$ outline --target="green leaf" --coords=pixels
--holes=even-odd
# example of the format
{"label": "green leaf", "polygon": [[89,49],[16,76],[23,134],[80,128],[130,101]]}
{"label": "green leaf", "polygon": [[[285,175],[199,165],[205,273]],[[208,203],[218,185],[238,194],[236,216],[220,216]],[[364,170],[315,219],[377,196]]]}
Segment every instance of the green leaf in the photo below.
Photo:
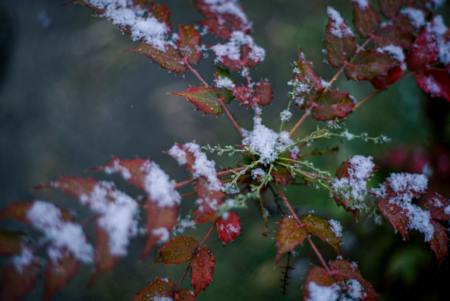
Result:
{"label": "green leaf", "polygon": [[332,229],[332,228],[328,221],[313,215],[308,215],[301,220],[304,225],[305,229],[311,234],[319,238],[330,245],[339,253],[340,248],[341,240]]}
{"label": "green leaf", "polygon": [[160,248],[156,262],[161,262],[167,264],[181,264],[187,262],[192,258],[194,251],[198,246],[198,241],[194,238],[183,236],[178,236],[173,238],[165,244]]}
{"label": "green leaf", "polygon": [[203,112],[207,114],[219,115],[224,112],[219,102],[219,97],[223,97],[218,89],[209,87],[192,87],[180,92],[174,93],[174,95],[180,96],[184,97],[190,102],[198,109]]}

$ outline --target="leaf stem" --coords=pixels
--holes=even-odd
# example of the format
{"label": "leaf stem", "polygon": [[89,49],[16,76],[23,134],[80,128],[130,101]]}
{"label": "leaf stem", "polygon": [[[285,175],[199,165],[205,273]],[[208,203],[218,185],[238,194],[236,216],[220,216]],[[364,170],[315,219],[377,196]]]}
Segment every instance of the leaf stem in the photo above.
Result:
{"label": "leaf stem", "polygon": [[310,115],[310,111],[308,110],[303,113],[303,114],[299,119],[292,129],[290,130],[289,135],[292,137],[298,129],[304,122],[309,115]]}

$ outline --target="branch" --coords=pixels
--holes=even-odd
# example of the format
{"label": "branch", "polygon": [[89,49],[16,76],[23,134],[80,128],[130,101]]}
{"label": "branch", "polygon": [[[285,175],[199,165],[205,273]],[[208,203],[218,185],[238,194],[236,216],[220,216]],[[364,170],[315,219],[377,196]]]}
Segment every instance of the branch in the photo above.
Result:
{"label": "branch", "polygon": [[291,130],[290,129],[289,135],[292,137],[294,134],[303,123],[310,114],[310,111],[308,110],[304,112],[304,113],[297,122]]}

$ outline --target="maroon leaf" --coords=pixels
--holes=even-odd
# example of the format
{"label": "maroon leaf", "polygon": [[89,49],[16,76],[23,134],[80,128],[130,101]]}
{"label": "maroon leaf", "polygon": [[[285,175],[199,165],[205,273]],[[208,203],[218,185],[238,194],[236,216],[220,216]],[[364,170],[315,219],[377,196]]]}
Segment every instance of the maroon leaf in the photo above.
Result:
{"label": "maroon leaf", "polygon": [[150,6],[150,11],[155,18],[160,22],[165,23],[166,26],[170,29],[171,29],[170,15],[170,11],[168,7],[166,5],[157,3],[152,3]]}
{"label": "maroon leaf", "polygon": [[170,45],[166,45],[164,52],[150,45],[144,43],[140,43],[136,48],[132,49],[133,52],[144,55],[148,57],[158,64],[163,68],[176,73],[183,73],[186,71],[186,67],[183,62],[182,58],[177,49]]}
{"label": "maroon leaf", "polygon": [[69,281],[74,277],[78,269],[79,264],[73,256],[66,252],[56,261],[51,260],[47,265],[45,272],[45,280],[44,289],[43,300],[51,300],[56,293],[64,288]]}
{"label": "maroon leaf", "polygon": [[378,207],[381,213],[389,222],[394,228],[397,231],[401,234],[404,239],[408,239],[408,228],[409,220],[406,211],[401,207],[397,205],[386,200],[380,200],[378,203]]}
{"label": "maroon leaf", "polygon": [[216,220],[216,226],[219,238],[224,245],[229,243],[235,240],[240,234],[241,228],[241,224],[239,216],[234,212],[229,211],[225,215],[221,217]]}
{"label": "maroon leaf", "polygon": [[404,3],[404,0],[379,0],[379,2],[380,8],[383,14],[390,19],[394,19],[397,14]]}
{"label": "maroon leaf", "polygon": [[371,80],[378,76],[387,76],[390,70],[394,68],[399,66],[399,62],[394,59],[391,55],[371,49],[371,50],[362,51],[356,55],[352,62],[346,65],[345,69],[345,73],[348,78],[354,80]]}
{"label": "maroon leaf", "polygon": [[431,218],[442,221],[450,221],[450,214],[445,213],[446,208],[450,205],[450,199],[448,199],[438,193],[432,192],[427,194],[422,198],[418,202],[419,205],[423,207],[430,212]]}
{"label": "maroon leaf", "polygon": [[194,289],[194,294],[197,296],[201,291],[206,289],[213,280],[213,277],[215,265],[215,257],[209,249],[203,247],[197,250],[194,256],[190,265],[192,272],[192,286]]}
{"label": "maroon leaf", "polygon": [[412,44],[414,40],[415,34],[415,28],[410,24],[409,20],[406,16],[402,15],[391,21],[393,23],[386,23],[379,27],[373,38],[373,40],[378,47],[381,47],[389,45],[397,45],[404,49],[408,49]]}
{"label": "maroon leaf", "polygon": [[207,114],[219,115],[224,112],[220,104],[219,99],[220,95],[218,90],[214,88],[208,87],[190,87],[184,91],[175,93],[172,94],[184,97],[190,102],[198,109],[203,112]]}
{"label": "maroon leaf", "polygon": [[101,227],[97,225],[96,228],[96,234],[95,257],[95,273],[91,277],[89,281],[89,285],[92,286],[95,282],[99,276],[103,275],[111,271],[118,259],[118,256],[112,255],[110,251],[109,242],[110,242],[108,233]]}
{"label": "maroon leaf", "polygon": [[435,63],[438,57],[438,47],[436,37],[429,31],[427,26],[427,28],[423,30],[416,39],[413,45],[409,49],[406,61],[409,69],[413,71],[422,70],[429,65]]}
{"label": "maroon leaf", "polygon": [[363,6],[359,1],[353,1],[353,18],[354,24],[358,32],[362,37],[367,38],[379,28],[380,18],[377,12],[373,8],[369,3],[367,6]]}
{"label": "maroon leaf", "polygon": [[270,104],[272,100],[273,96],[272,87],[270,83],[266,80],[262,80],[256,84],[253,88],[249,86],[245,85],[238,86],[233,89],[233,94],[236,99],[243,105],[250,107],[255,107],[256,105],[260,105],[265,106]]}
{"label": "maroon leaf", "polygon": [[2,269],[0,285],[0,300],[11,301],[18,301],[28,294],[32,291],[35,285],[37,279],[39,268],[39,264],[37,261],[33,261],[27,266],[23,267],[21,271],[17,270],[16,266],[7,266]]}
{"label": "maroon leaf", "polygon": [[429,94],[433,97],[437,97],[442,98],[450,102],[450,75],[447,70],[443,69],[441,70],[435,69],[431,69],[427,71],[422,73],[416,73],[416,80],[419,87],[425,92]]}
{"label": "maroon leaf", "polygon": [[293,216],[286,216],[279,222],[277,231],[276,240],[277,249],[278,249],[275,260],[277,263],[283,254],[293,251],[298,245],[303,243],[308,234],[305,228],[300,226]]}
{"label": "maroon leaf", "polygon": [[161,248],[158,253],[157,262],[161,262],[167,264],[179,264],[187,262],[192,258],[194,250],[198,247],[198,241],[194,238],[183,236],[179,236],[173,238],[166,243]]}
{"label": "maroon leaf", "polygon": [[434,221],[432,221],[432,222],[434,229],[434,234],[430,242],[430,247],[439,262],[443,262],[447,256],[448,254],[448,241],[449,241],[447,233],[447,229],[440,224]]}
{"label": "maroon leaf", "polygon": [[323,84],[322,80],[316,73],[313,68],[313,64],[306,59],[303,52],[300,51],[299,54],[292,84],[294,89],[294,96],[299,99],[304,100],[308,103],[313,102],[316,98],[319,92],[323,90]]}
{"label": "maroon leaf", "polygon": [[112,161],[105,165],[97,168],[100,170],[102,170],[109,174],[116,173],[120,173],[122,177],[130,183],[138,188],[143,189],[145,188],[145,180],[146,174],[144,166],[151,163],[147,160],[138,158],[134,159],[126,159],[114,158]]}
{"label": "maroon leaf", "polygon": [[326,33],[325,38],[327,53],[328,60],[331,66],[336,67],[340,67],[346,62],[350,60],[355,52],[357,47],[355,37],[346,23],[341,17],[338,12],[329,7],[328,12],[329,19],[326,28]]}
{"label": "maroon leaf", "polygon": [[182,57],[187,59],[189,63],[193,65],[198,63],[201,58],[202,54],[199,48],[200,44],[200,40],[201,38],[199,32],[191,25],[179,25],[179,37],[178,46]]}
{"label": "maroon leaf", "polygon": [[198,197],[198,208],[194,212],[194,218],[196,223],[207,223],[216,220],[217,216],[217,210],[218,206],[222,204],[226,195],[221,191],[214,191],[209,188],[209,184],[204,178],[200,178],[196,184],[196,190]]}
{"label": "maroon leaf", "polygon": [[18,203],[13,203],[9,205],[0,211],[0,220],[10,219],[15,220],[22,222],[27,222],[27,213],[28,211],[31,207],[33,203],[31,202],[22,202]]}
{"label": "maroon leaf", "polygon": [[270,104],[272,100],[273,97],[272,86],[268,81],[264,80],[258,82],[255,87],[255,96],[259,105],[265,106]]}
{"label": "maroon leaf", "polygon": [[155,297],[164,297],[171,298],[176,284],[175,282],[169,279],[165,278],[161,278],[157,277],[156,279],[143,289],[134,296],[133,301],[149,301],[154,300]]}
{"label": "maroon leaf", "polygon": [[195,297],[194,293],[190,290],[184,288],[174,292],[174,300],[177,301],[195,301]]}
{"label": "maroon leaf", "polygon": [[371,83],[376,89],[381,90],[388,88],[390,86],[395,83],[402,77],[404,73],[404,69],[400,66],[397,66],[392,68],[388,71],[387,75],[381,75],[374,77],[371,81]]}
{"label": "maroon leaf", "polygon": [[323,121],[333,120],[339,118],[344,118],[352,112],[355,104],[353,100],[348,93],[335,90],[326,90],[320,97],[312,106],[312,110],[313,116],[316,120]]}

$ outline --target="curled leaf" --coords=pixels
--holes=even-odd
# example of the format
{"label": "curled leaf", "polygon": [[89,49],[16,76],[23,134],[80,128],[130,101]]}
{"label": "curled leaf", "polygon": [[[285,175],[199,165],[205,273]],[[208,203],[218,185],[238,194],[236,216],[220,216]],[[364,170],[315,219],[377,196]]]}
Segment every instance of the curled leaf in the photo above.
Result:
{"label": "curled leaf", "polygon": [[223,216],[216,220],[216,226],[219,238],[224,245],[229,243],[235,240],[240,234],[241,228],[241,224],[239,216],[234,212],[228,212]]}
{"label": "curled leaf", "polygon": [[327,220],[318,217],[313,215],[308,215],[300,220],[304,225],[307,232],[319,238],[333,247],[338,254],[340,249],[341,240],[333,230],[333,229]]}
{"label": "curled leaf", "polygon": [[144,43],[140,43],[136,48],[132,49],[133,52],[144,55],[148,57],[158,64],[163,68],[176,73],[183,73],[186,71],[186,67],[184,63],[180,54],[176,48],[171,45],[166,45],[164,52],[150,45]]}

